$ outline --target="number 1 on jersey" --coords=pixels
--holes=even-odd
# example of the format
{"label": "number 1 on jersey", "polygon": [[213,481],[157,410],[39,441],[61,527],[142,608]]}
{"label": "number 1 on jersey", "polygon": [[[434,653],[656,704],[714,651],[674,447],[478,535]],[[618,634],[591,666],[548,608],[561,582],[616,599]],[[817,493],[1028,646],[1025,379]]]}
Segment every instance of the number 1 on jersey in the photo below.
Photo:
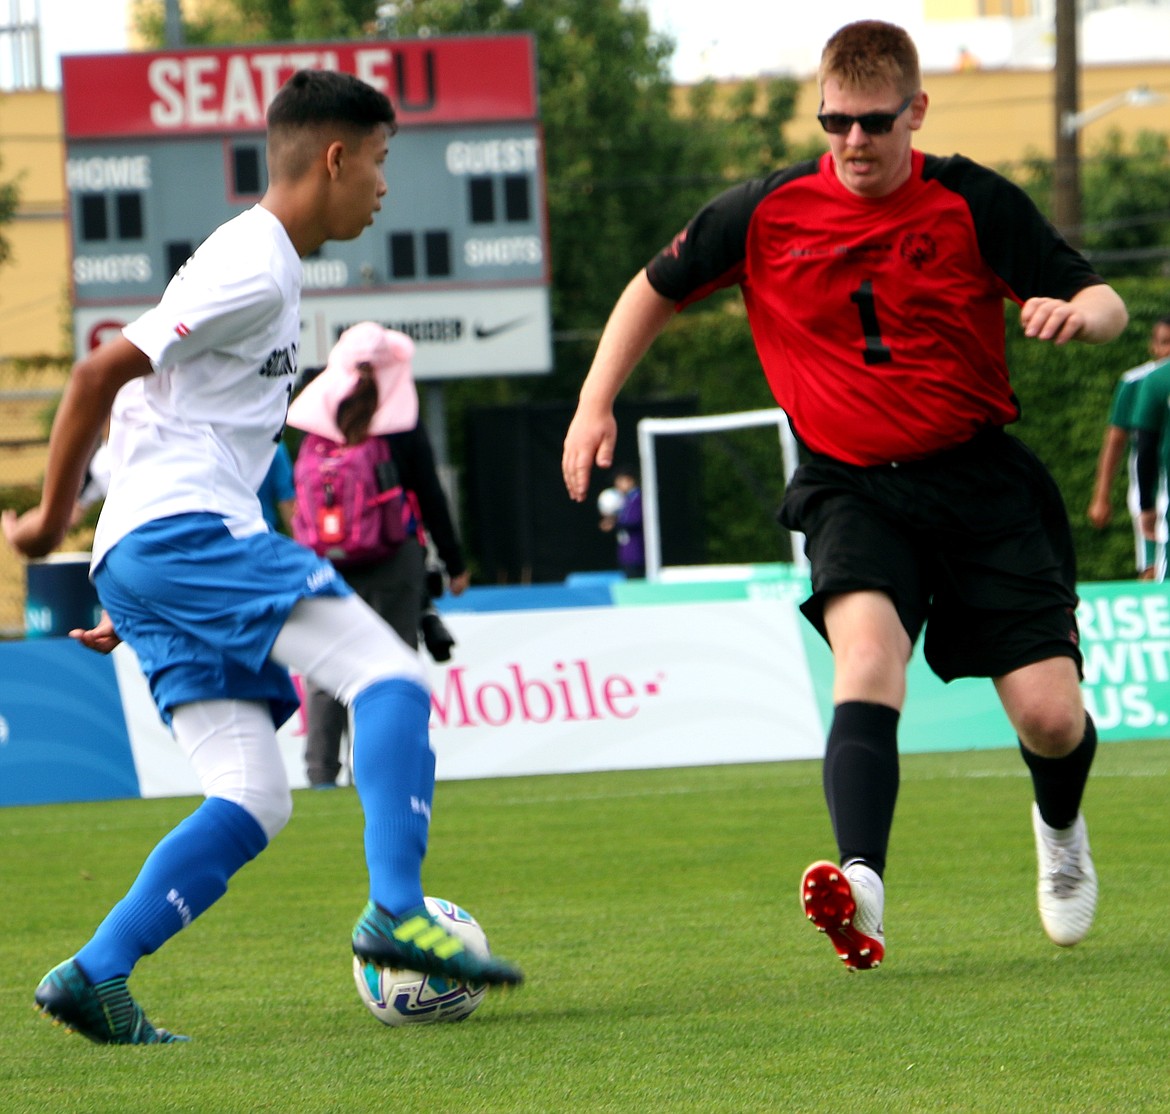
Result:
{"label": "number 1 on jersey", "polygon": [[858,308],[865,344],[863,351],[864,362],[868,365],[872,365],[890,362],[892,358],[891,351],[882,339],[871,280],[864,280],[856,291],[850,295],[850,299]]}

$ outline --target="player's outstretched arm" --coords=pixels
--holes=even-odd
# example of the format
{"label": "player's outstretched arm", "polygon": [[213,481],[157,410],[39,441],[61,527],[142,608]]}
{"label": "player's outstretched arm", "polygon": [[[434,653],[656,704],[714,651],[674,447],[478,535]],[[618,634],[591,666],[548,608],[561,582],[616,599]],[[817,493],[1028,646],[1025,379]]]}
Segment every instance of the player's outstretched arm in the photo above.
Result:
{"label": "player's outstretched arm", "polygon": [[149,358],[122,336],[104,344],[78,362],[73,368],[52,427],[40,504],[19,517],[9,509],[0,519],[5,540],[19,553],[27,557],[42,557],[57,547],[68,531],[87,465],[109,416],[117,390],[132,379],[149,373],[152,367]]}
{"label": "player's outstretched arm", "polygon": [[579,502],[586,498],[592,466],[607,467],[612,465],[617,429],[612,409],[618,393],[638,362],[674,314],[675,304],[654,290],[643,270],[629,283],[616,303],[603,332],[591,367],[580,392],[578,405],[565,438],[562,461],[563,478],[570,498]]}
{"label": "player's outstretched arm", "polygon": [[1021,311],[1021,323],[1025,336],[1062,345],[1074,339],[1089,343],[1104,343],[1114,339],[1123,331],[1128,321],[1128,313],[1120,296],[1107,284],[1098,284],[1082,289],[1068,301],[1052,298],[1035,297],[1025,302]]}

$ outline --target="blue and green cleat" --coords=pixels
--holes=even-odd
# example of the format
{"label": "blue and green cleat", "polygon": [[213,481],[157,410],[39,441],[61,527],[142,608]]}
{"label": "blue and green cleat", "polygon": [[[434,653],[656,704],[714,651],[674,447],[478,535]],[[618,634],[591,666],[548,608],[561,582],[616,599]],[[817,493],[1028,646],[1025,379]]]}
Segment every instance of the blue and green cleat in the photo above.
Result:
{"label": "blue and green cleat", "polygon": [[467,949],[462,940],[442,927],[424,905],[395,918],[370,901],[353,929],[352,950],[360,959],[382,967],[405,969],[466,983],[478,983],[490,986],[516,986],[523,982],[523,973],[512,964],[498,957],[477,955]]}
{"label": "blue and green cleat", "polygon": [[154,1027],[129,992],[126,977],[118,976],[93,985],[74,960],[70,959],[51,970],[42,980],[35,993],[35,1002],[41,1013],[70,1031],[79,1033],[95,1043],[138,1045],[181,1042],[190,1039]]}

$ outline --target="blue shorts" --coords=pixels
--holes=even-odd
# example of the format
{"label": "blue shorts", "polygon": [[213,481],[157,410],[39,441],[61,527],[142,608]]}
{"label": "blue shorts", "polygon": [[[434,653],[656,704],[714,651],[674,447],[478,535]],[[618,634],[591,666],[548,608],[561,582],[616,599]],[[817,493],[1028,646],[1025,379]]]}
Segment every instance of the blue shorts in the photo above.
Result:
{"label": "blue shorts", "polygon": [[268,658],[276,638],[296,602],[305,597],[349,595],[352,591],[330,563],[283,535],[267,531],[235,539],[217,514],[191,513],[148,522],[123,538],[106,554],[92,576],[98,595],[119,636],[135,650],[163,720],[169,724],[173,707],[189,702],[218,699],[268,701],[277,727],[295,713],[299,702],[286,669]]}

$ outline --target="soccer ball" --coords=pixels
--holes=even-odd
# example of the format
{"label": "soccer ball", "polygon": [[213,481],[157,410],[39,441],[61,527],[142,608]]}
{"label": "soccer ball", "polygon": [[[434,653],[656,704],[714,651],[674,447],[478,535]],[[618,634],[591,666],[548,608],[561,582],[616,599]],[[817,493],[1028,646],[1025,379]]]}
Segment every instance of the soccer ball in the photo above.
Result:
{"label": "soccer ball", "polygon": [[[487,985],[480,983],[464,983],[409,970],[382,967],[354,955],[353,963],[354,978],[360,998],[375,1018],[389,1026],[463,1020],[474,1012],[485,995]],[[461,939],[469,952],[485,957],[491,953],[487,939],[480,925],[470,913],[449,901],[427,896],[425,902],[427,909],[444,928]]]}
{"label": "soccer ball", "polygon": [[624,494],[613,486],[602,491],[598,496],[597,509],[599,514],[606,517],[618,514],[621,510],[625,500]]}

